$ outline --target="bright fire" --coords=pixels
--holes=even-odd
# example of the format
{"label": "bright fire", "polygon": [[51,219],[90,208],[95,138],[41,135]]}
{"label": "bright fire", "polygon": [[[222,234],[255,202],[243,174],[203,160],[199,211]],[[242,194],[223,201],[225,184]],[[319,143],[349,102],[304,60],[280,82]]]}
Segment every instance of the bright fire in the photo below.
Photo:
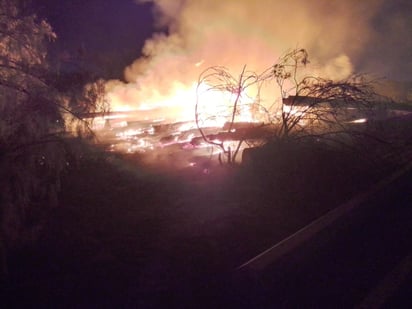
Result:
{"label": "bright fire", "polygon": [[[226,1],[214,0],[206,1],[190,0],[182,1],[140,0],[144,2],[152,2],[156,9],[157,23],[168,31],[153,34],[146,42],[141,52],[142,56],[136,60],[125,69],[125,81],[108,81],[106,86],[113,113],[94,122],[102,135],[117,148],[120,144],[127,152],[143,151],[180,145],[186,149],[200,147],[186,144],[200,135],[195,122],[195,106],[198,101],[198,125],[205,128],[208,134],[218,133],[227,121],[231,120],[236,94],[225,91],[208,90],[209,86],[202,84],[198,90],[198,78],[206,68],[218,65],[226,67],[232,74],[238,73],[244,65],[259,72],[273,64],[281,54],[298,44],[309,51],[314,74],[327,78],[344,78],[352,72],[351,60],[360,54],[369,34],[368,24],[379,4],[379,0],[369,0],[367,13],[364,5],[355,1],[341,2],[319,1],[315,6],[302,0],[293,0],[282,2],[268,0],[256,1]],[[254,95],[242,93],[235,118],[236,122],[245,123],[259,121],[254,108]],[[260,103],[271,105],[277,100],[271,95],[271,99],[260,98]]]}
{"label": "bright fire", "polygon": [[[210,85],[193,83],[189,87],[177,82],[173,82],[173,89],[168,96],[154,91],[155,95],[148,100],[140,103],[138,109],[131,106],[121,104],[123,98],[115,89],[107,94],[114,112],[94,119],[94,127],[102,139],[110,141],[112,150],[121,151],[130,153],[137,152],[145,152],[172,146],[179,145],[184,150],[203,149],[204,155],[209,157],[211,152],[218,154],[222,149],[210,149],[211,146],[199,141],[200,135],[198,126],[204,128],[207,132],[216,134],[224,130],[224,125],[232,120],[233,107],[236,100],[236,94],[225,91],[218,91],[214,89],[210,89]],[[234,121],[243,123],[255,121],[251,110],[254,102],[250,97],[242,93],[239,98]],[[195,107],[197,101],[198,107],[198,125],[195,121]],[[237,143],[226,141],[225,146]],[[189,161],[189,166],[195,166],[195,162]],[[197,138],[197,142],[191,142]]]}

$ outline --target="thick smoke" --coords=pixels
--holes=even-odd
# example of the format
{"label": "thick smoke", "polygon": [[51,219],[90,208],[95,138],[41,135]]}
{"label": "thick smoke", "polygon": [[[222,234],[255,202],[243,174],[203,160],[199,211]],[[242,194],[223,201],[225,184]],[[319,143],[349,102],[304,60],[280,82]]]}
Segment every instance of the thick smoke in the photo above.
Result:
{"label": "thick smoke", "polygon": [[408,0],[385,0],[380,7],[380,9],[371,21],[370,27],[373,31],[369,44],[364,47],[358,66],[360,70],[378,74],[387,78],[400,81],[412,81],[412,1]]}
{"label": "thick smoke", "polygon": [[[168,105],[178,106],[169,117],[179,116],[191,103],[182,101],[194,100],[187,93],[197,81],[200,73],[208,67],[218,65],[225,66],[236,76],[245,64],[251,70],[259,72],[273,64],[285,51],[298,47],[308,49],[313,73],[325,77],[338,79],[348,76],[358,67],[365,52],[377,38],[376,28],[371,27],[385,0],[348,0],[344,1],[322,0],[289,0],[285,1],[263,0],[256,1],[246,0],[141,0],[140,2],[153,2],[158,25],[168,29],[168,34],[160,33],[147,40],[142,52],[143,56],[135,61],[125,69],[126,84],[115,82],[108,83],[114,107],[119,104],[137,108],[154,107]],[[180,91],[180,95],[173,95]],[[174,96],[174,101],[169,99]]]}
{"label": "thick smoke", "polygon": [[[159,18],[163,24],[167,24],[171,33],[170,37],[155,37],[146,44],[144,54],[153,56],[158,60],[166,60],[171,54],[183,60],[205,60],[204,65],[224,65],[238,70],[245,64],[257,70],[267,67],[274,62],[281,53],[297,46],[306,48],[319,65],[328,65],[330,70],[335,66],[335,74],[342,76],[350,72],[350,62],[342,59],[357,56],[368,42],[370,36],[369,23],[383,0],[355,1],[357,0],[341,1],[319,0],[314,1],[294,0],[283,1],[263,0],[258,1],[240,0],[189,0],[185,1],[167,0],[159,0],[155,2]],[[134,72],[139,73],[139,61],[126,70],[126,76],[130,81],[135,78]]]}

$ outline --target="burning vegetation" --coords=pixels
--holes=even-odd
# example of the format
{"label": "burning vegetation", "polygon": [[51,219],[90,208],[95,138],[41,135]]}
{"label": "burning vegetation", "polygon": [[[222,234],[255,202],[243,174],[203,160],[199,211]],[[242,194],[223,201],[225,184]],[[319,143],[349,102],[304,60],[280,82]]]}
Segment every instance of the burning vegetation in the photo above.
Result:
{"label": "burning vegetation", "polygon": [[192,154],[182,155],[183,160],[177,165],[181,167],[196,166],[198,161],[206,161],[215,158],[221,163],[233,164],[240,161],[240,156],[244,149],[261,145],[272,141],[310,137],[319,141],[324,140],[334,141],[336,145],[351,144],[350,138],[365,131],[368,125],[378,118],[377,108],[383,99],[374,92],[373,83],[364,76],[356,75],[337,81],[309,75],[307,68],[309,64],[308,54],[305,49],[296,49],[283,54],[276,63],[260,73],[247,70],[245,65],[238,77],[232,75],[226,67],[210,67],[200,74],[196,89],[196,98],[194,106],[188,103],[188,108],[193,114],[192,119],[183,118],[179,120],[146,118],[140,120],[145,111],[116,112],[96,119],[98,136],[109,145],[110,150],[131,153],[144,153],[146,157],[159,160],[168,156],[173,160],[180,160],[171,154],[180,151]]}
{"label": "burning vegetation", "polygon": [[[9,273],[7,261],[9,250],[31,242],[41,235],[51,213],[57,214],[56,229],[66,235],[55,240],[69,251],[55,251],[69,260],[83,242],[86,255],[95,250],[88,266],[104,265],[104,271],[97,267],[90,274],[99,274],[113,266],[113,278],[117,278],[121,268],[130,280],[130,293],[136,294],[135,276],[147,287],[147,274],[129,270],[147,266],[149,275],[157,266],[157,258],[170,258],[163,249],[149,253],[142,262],[142,258],[153,246],[185,242],[184,236],[197,234],[231,251],[226,262],[241,255],[228,244],[250,246],[249,251],[270,230],[286,226],[280,235],[285,236],[388,174],[412,157],[411,112],[386,109],[386,100],[376,94],[372,81],[363,75],[356,75],[365,42],[373,36],[369,25],[380,5],[381,0],[355,1],[318,0],[315,7],[300,0],[276,1],[223,1],[217,0],[153,1],[161,30],[146,41],[142,56],[125,69],[125,81],[106,81],[96,78],[81,78],[77,74],[64,76],[50,68],[46,56],[47,42],[56,38],[50,24],[18,6],[26,1],[0,0],[0,81],[0,235],[0,277]],[[55,265],[52,258],[42,256],[48,273],[60,273],[65,287],[69,273],[50,271]],[[152,177],[150,164],[163,172],[164,165],[172,167],[172,176]],[[59,212],[51,208],[58,205],[68,207],[67,216],[60,213],[63,222],[69,222],[69,229],[59,225]],[[248,245],[242,237],[232,238],[231,230],[251,235]],[[244,168],[210,169],[215,164],[235,166],[242,161]],[[124,251],[137,250],[130,257],[130,264],[124,269]],[[311,51],[311,62],[306,49],[288,49],[298,42]],[[128,234],[142,236],[124,246]],[[99,251],[109,242],[115,254]],[[37,276],[29,272],[26,276],[35,281],[28,289],[38,285]],[[203,177],[215,169],[217,177]],[[367,160],[360,160],[358,154],[369,155]],[[105,151],[98,147],[89,141],[101,143]],[[137,297],[146,294],[139,286]],[[177,267],[176,278],[180,280],[182,274]],[[61,304],[61,289],[55,299]],[[287,20],[278,17],[279,12],[288,16]],[[54,238],[53,228],[45,233]],[[192,285],[192,271],[186,272]]]}
{"label": "burning vegetation", "polygon": [[[370,25],[382,6],[380,1],[371,0],[361,4],[355,1],[340,3],[321,1],[312,6],[298,0],[275,4],[271,1],[250,2],[190,1],[152,1],[157,14],[160,30],[147,40],[140,57],[125,69],[124,81],[114,80],[106,82],[106,89],[113,113],[94,122],[100,129],[99,136],[109,144],[110,149],[130,153],[142,153],[156,161],[166,157],[177,158],[172,154],[178,149],[194,153],[192,157],[231,163],[240,162],[243,149],[276,140],[309,136],[325,140],[336,140],[338,144],[351,144],[352,137],[371,128],[374,119],[383,117],[380,100],[367,77],[353,73],[368,68],[361,66],[364,48],[377,36]],[[180,166],[195,166],[194,162],[185,155]],[[285,21],[273,12],[292,12]],[[307,49],[288,49],[298,42]],[[311,56],[309,64],[308,50]]]}

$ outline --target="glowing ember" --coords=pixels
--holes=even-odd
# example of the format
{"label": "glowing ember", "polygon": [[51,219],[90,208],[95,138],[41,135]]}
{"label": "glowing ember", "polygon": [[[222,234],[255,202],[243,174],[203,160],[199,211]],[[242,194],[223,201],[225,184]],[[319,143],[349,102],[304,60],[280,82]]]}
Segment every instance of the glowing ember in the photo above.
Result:
{"label": "glowing ember", "polygon": [[367,119],[365,118],[362,118],[358,119],[351,121],[351,123],[366,123],[367,121]]}
{"label": "glowing ember", "polygon": [[[273,108],[271,117],[275,118],[285,112],[298,116],[304,112],[305,107],[298,107],[299,110],[282,110],[280,106],[280,93],[271,85],[264,85],[258,104],[255,100],[257,96],[256,89],[246,89],[241,94],[234,91],[213,89],[213,85],[199,82],[199,77],[207,68],[219,65],[236,74],[244,65],[259,72],[274,63],[280,55],[298,43],[309,50],[313,71],[304,73],[327,78],[346,78],[352,71],[351,60],[361,53],[362,46],[369,35],[368,24],[379,4],[379,0],[369,0],[367,14],[363,4],[352,1],[348,4],[343,2],[320,1],[318,6],[299,0],[292,0],[285,2],[265,1],[199,1],[195,0],[179,1],[141,0],[154,2],[161,26],[168,28],[167,34],[157,33],[144,44],[142,56],[125,69],[125,82],[112,80],[106,83],[106,88],[113,113],[95,121],[95,127],[108,142],[129,152],[156,149],[171,149],[169,155],[176,147],[189,151],[201,150],[204,157],[222,150],[210,150],[210,145],[204,144],[197,127],[202,127],[206,135],[215,136],[214,142],[223,141],[225,148],[236,148],[236,134],[242,130],[238,127],[225,128],[226,122],[245,123],[257,123],[266,122],[260,114],[258,105],[267,110]],[[274,12],[289,12],[287,19],[277,18]],[[230,135],[223,135],[222,131],[233,134],[234,140],[230,141]],[[233,113],[235,101],[237,110]]]}

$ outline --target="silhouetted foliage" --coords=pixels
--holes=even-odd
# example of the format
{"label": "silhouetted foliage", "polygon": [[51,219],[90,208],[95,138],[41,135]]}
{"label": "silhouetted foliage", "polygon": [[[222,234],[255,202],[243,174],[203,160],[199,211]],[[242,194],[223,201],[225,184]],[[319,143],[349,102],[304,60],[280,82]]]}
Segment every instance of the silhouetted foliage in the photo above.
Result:
{"label": "silhouetted foliage", "polygon": [[[69,86],[65,89],[57,89],[59,75],[52,82],[50,78],[53,73],[46,60],[48,43],[57,38],[49,24],[23,8],[24,1],[0,0],[0,186],[1,190],[0,201],[0,247],[15,245],[24,239],[31,240],[41,226],[43,210],[57,204],[57,194],[60,188],[60,177],[69,164],[74,144],[68,141],[74,137],[93,136],[88,123],[82,119],[81,113],[107,108],[102,81],[97,81],[80,90]],[[77,97],[72,96],[70,92],[75,92]]]}
{"label": "silhouetted foliage", "polygon": [[[305,49],[295,49],[286,53],[274,64],[259,74],[255,72],[247,71],[245,66],[237,78],[230,74],[225,67],[211,67],[202,72],[199,78],[197,90],[197,98],[195,114],[197,125],[204,140],[208,143],[219,147],[229,163],[233,163],[243,142],[250,144],[254,141],[259,140],[266,142],[273,140],[280,140],[307,137],[332,140],[338,143],[350,145],[347,139],[360,133],[354,125],[357,121],[362,121],[361,117],[367,117],[374,107],[378,97],[373,89],[373,81],[368,80],[365,75],[354,75],[342,80],[335,80],[309,75],[305,69],[309,63],[308,54]],[[205,128],[209,120],[224,119],[227,123],[223,128],[224,134],[207,135]],[[237,130],[237,123],[242,121],[242,115],[246,111],[251,114],[251,121],[249,127],[242,130]],[[208,92],[217,92],[226,95],[224,102],[211,102]],[[219,107],[214,109],[207,108],[212,104]]]}

